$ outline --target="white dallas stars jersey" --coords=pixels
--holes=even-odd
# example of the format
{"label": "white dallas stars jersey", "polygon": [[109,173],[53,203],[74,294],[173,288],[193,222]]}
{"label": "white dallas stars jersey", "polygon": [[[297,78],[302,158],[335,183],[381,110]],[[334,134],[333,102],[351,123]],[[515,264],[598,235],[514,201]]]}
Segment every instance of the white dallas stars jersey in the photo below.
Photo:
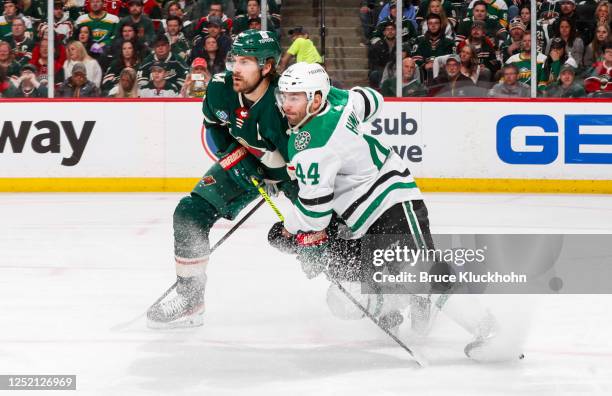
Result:
{"label": "white dallas stars jersey", "polygon": [[[353,91],[333,90],[323,111],[290,136],[289,144],[290,171],[295,172],[299,185],[299,194],[290,213],[285,218],[284,226],[290,233],[317,231],[327,228],[333,212],[342,217],[353,233],[352,238],[362,237],[380,215],[397,203],[412,200],[422,200],[422,195],[404,162],[394,151],[373,137],[362,132],[360,120],[368,121],[374,118],[383,99],[379,94],[367,88],[361,88],[363,92],[357,94]],[[373,102],[359,99],[364,94],[373,97],[377,108],[368,108],[369,116],[365,116],[364,104]]]}

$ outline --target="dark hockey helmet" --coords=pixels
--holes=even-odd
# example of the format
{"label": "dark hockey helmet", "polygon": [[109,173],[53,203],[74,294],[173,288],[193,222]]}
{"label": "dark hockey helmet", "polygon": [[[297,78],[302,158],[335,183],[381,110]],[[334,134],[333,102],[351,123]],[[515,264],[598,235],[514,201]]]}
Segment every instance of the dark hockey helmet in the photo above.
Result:
{"label": "dark hockey helmet", "polygon": [[282,52],[278,38],[275,32],[263,31],[250,29],[241,33],[235,38],[229,56],[232,58],[236,56],[246,56],[255,57],[262,68],[268,59],[273,58],[276,66],[280,59]]}

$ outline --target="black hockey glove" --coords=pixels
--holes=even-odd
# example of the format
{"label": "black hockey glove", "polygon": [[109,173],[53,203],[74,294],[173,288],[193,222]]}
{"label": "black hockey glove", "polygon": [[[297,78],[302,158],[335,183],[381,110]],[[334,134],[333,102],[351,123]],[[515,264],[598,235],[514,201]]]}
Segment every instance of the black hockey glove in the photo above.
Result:
{"label": "black hockey glove", "polygon": [[294,254],[297,253],[297,244],[296,239],[294,235],[288,236],[283,235],[283,231],[284,227],[282,222],[276,222],[269,231],[268,236],[268,241],[271,246],[279,250],[284,253]]}

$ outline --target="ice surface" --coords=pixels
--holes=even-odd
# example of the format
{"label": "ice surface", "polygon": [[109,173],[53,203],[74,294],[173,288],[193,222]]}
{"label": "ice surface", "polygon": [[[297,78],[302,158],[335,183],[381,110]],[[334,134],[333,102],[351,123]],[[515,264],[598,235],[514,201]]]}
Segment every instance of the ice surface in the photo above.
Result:
{"label": "ice surface", "polygon": [[[480,365],[466,359],[461,351],[471,337],[441,314],[431,335],[425,340],[410,340],[430,361],[430,367],[420,370],[405,353],[368,321],[342,321],[331,316],[325,304],[327,282],[323,279],[307,280],[294,260],[266,246],[266,233],[275,218],[270,208],[263,207],[213,255],[208,271],[207,310],[204,328],[159,332],[145,328],[144,316],[133,322],[174,280],[171,216],[181,194],[2,194],[0,198],[0,374],[76,374],[79,394],[94,395],[223,395],[227,394],[298,395],[392,395],[565,395],[612,395],[611,296],[486,296],[485,304],[493,306],[507,320],[520,317],[519,329],[527,336],[524,361],[509,364]],[[612,233],[612,200],[609,196],[427,194],[433,232],[578,233]],[[213,242],[232,226],[224,221],[211,232]]]}

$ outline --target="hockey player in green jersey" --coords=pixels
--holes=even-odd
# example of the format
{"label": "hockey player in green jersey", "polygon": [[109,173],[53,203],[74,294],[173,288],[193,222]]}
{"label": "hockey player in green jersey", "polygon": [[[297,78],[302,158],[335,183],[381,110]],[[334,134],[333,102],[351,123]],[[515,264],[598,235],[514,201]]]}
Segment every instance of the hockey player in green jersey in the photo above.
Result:
{"label": "hockey player in green jersey", "polygon": [[[286,70],[279,80],[277,96],[290,126],[291,134],[288,144],[289,172],[294,172],[298,181],[299,191],[292,208],[284,217],[284,238],[294,238],[298,245],[298,260],[310,278],[324,272],[338,280],[343,274],[330,268],[357,259],[359,268],[342,279],[353,285],[358,281],[371,284],[366,267],[374,261],[360,254],[364,237],[373,237],[374,248],[388,249],[388,240],[383,243],[379,236],[407,235],[411,249],[434,249],[429,227],[427,210],[420,191],[404,162],[394,151],[372,136],[363,133],[349,92],[336,90],[332,96],[328,75],[319,64],[296,63]],[[455,285],[447,282],[434,282],[423,285],[428,289],[424,293],[445,294],[440,305],[449,316],[475,336],[475,340],[466,346],[465,353],[472,358],[481,361],[515,359],[520,356],[515,350],[501,351],[495,339],[496,323],[488,312],[475,304],[468,307],[459,305],[448,295],[454,291]],[[401,311],[409,304],[411,295],[399,300],[375,292],[375,296],[361,295],[356,298],[365,298],[364,305],[383,327],[393,328],[403,321]],[[335,314],[349,318],[363,317],[362,311],[342,308],[350,302],[331,287],[327,303]],[[340,217],[350,231],[345,242],[338,239],[330,243],[326,230],[334,214]],[[436,262],[429,270],[429,274],[446,275],[455,273],[446,262]]]}
{"label": "hockey player in green jersey", "polygon": [[252,177],[278,188],[291,197],[291,182],[286,170],[288,137],[286,121],[276,106],[274,93],[278,77],[274,72],[282,51],[274,33],[264,31],[248,30],[236,36],[230,55],[234,70],[212,76],[202,108],[204,123],[218,149],[217,155],[219,159],[206,173],[190,194],[182,199],[176,207],[173,218],[176,273],[177,285],[175,290],[150,308],[147,315],[149,327],[158,328],[199,326],[203,323],[204,301],[204,288],[206,281],[206,269],[209,259],[209,231],[219,218],[234,219],[243,208],[259,196],[251,181]]}

